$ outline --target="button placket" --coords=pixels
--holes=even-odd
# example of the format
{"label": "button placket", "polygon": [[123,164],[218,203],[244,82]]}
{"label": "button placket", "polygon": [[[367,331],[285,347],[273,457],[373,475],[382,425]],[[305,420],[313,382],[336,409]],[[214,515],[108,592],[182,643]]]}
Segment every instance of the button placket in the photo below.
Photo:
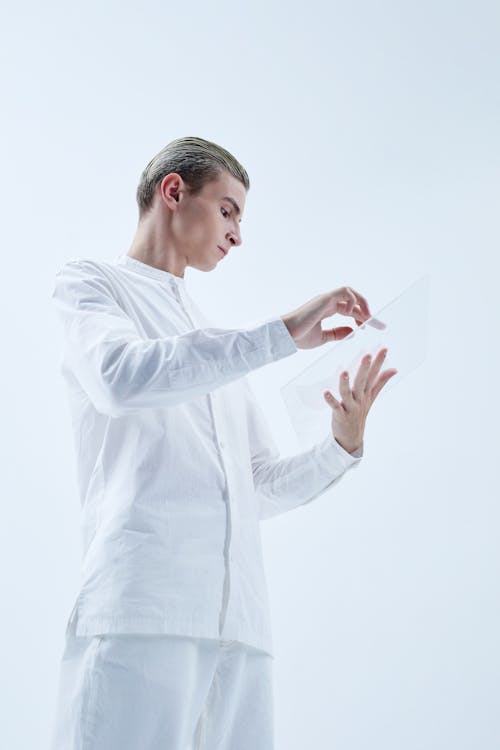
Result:
{"label": "button placket", "polygon": [[179,287],[175,281],[170,282],[174,288],[174,292],[183,311],[187,319],[194,330],[198,327],[191,307],[185,291],[182,287]]}
{"label": "button placket", "polygon": [[180,294],[179,289],[176,282],[172,280],[171,282],[170,280],[170,286],[175,295],[179,302],[181,302],[181,298]]}
{"label": "button placket", "polygon": [[[227,499],[229,514],[229,519],[230,529],[232,529],[234,521],[233,515],[234,509],[232,499],[235,495],[231,462],[228,453],[229,446],[224,427],[225,412],[224,411],[224,405],[216,393],[212,391],[208,394],[211,401],[211,410],[215,433],[227,486]],[[198,325],[202,325],[205,321],[199,321],[195,312],[189,303],[189,299],[186,294],[184,288],[177,288],[181,304],[194,328]],[[229,558],[232,562],[233,558],[230,551]]]}
{"label": "button placket", "polygon": [[[230,595],[231,583],[231,573],[234,557],[232,550],[235,527],[238,523],[237,518],[234,514],[234,507],[231,499],[234,495],[231,468],[227,453],[228,444],[224,424],[224,405],[213,391],[208,393],[210,408],[215,436],[219,452],[222,468],[226,479],[225,498],[227,518],[227,539],[225,543],[225,554],[227,568],[224,583],[223,599],[219,622],[220,633],[222,632],[226,618]],[[199,321],[196,312],[191,306],[184,290],[179,290],[179,296],[181,300],[181,305],[194,328],[200,325],[206,325],[206,321]]]}

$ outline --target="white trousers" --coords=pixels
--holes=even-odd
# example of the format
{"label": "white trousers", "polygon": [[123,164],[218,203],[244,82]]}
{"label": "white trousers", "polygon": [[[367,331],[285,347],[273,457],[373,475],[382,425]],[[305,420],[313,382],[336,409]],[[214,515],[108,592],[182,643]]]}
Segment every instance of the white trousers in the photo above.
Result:
{"label": "white trousers", "polygon": [[59,684],[51,750],[274,750],[274,707],[272,657],[268,654],[238,642],[165,635],[104,635],[85,637],[75,636],[71,625],[66,632],[66,641],[60,668]]}

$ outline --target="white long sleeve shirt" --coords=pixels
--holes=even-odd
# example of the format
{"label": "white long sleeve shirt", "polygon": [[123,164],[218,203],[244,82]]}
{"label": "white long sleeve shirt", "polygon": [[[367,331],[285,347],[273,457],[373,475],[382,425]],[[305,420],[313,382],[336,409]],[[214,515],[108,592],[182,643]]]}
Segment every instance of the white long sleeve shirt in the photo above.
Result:
{"label": "white long sleeve shirt", "polygon": [[186,280],[122,254],[111,261],[77,259],[66,262],[56,276],[52,298],[63,327],[61,372],[67,384],[75,446],[83,540],[81,583],[69,621],[74,619],[77,636],[110,633],[157,633],[236,640],[273,654],[268,595],[263,565],[259,522],[312,501],[334,485],[349,468],[358,466],[364,449],[348,454],[330,433],[310,450],[282,459],[245,374],[298,351],[281,317],[244,329],[213,328],[186,291]]}

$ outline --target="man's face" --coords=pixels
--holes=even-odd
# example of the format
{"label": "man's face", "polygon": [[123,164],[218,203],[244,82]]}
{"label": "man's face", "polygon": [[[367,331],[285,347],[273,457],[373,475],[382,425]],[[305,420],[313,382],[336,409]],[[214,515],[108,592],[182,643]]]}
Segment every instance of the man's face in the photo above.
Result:
{"label": "man's face", "polygon": [[246,197],[246,190],[243,184],[225,170],[218,179],[208,183],[197,196],[190,196],[185,189],[185,183],[181,187],[181,194],[171,226],[177,254],[185,259],[186,265],[205,271],[212,270],[225,256],[219,247],[230,253],[233,248],[242,243],[240,225],[244,210]]}

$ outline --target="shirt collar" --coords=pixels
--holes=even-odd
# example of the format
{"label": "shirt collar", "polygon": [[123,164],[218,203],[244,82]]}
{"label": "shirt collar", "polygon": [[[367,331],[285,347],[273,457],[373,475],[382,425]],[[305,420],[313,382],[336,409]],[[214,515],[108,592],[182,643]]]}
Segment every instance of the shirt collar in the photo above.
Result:
{"label": "shirt collar", "polygon": [[171,285],[175,284],[179,287],[185,290],[185,278],[177,276],[169,272],[152,266],[136,259],[126,254],[120,254],[115,259],[115,263],[125,266],[138,273],[169,283]]}

